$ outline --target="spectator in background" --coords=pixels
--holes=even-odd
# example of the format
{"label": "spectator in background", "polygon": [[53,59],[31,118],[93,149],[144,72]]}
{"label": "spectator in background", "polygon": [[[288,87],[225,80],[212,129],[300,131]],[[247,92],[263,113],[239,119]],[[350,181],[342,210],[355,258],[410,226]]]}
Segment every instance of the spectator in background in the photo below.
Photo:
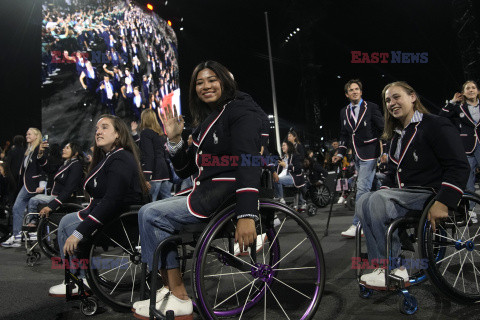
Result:
{"label": "spectator in background", "polygon": [[141,163],[143,172],[146,180],[150,185],[150,194],[152,197],[152,201],[165,199],[171,197],[172,184],[170,181],[170,168],[167,159],[168,155],[165,149],[165,144],[167,140],[160,125],[159,125],[155,112],[151,109],[147,109],[141,112],[140,133],[140,139]]}
{"label": "spectator in background", "polygon": [[[13,144],[8,154],[5,159],[6,166],[7,172],[8,170],[11,174],[14,180],[15,190],[20,183],[19,180],[20,169],[22,165],[22,161],[24,157],[25,151],[25,138],[21,135],[16,135],[13,139]],[[15,193],[16,195],[16,190]]]}

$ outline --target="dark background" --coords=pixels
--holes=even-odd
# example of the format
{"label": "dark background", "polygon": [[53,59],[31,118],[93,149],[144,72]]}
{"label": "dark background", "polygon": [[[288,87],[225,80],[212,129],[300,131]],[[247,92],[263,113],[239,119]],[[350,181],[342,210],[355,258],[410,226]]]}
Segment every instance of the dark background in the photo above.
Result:
{"label": "dark background", "polygon": [[[264,0],[205,0],[199,1],[183,0],[157,1],[142,1],[138,3],[151,3],[156,13],[167,20],[171,20],[179,41],[179,63],[183,106],[187,106],[187,94],[190,74],[196,64],[207,59],[220,61],[230,69],[242,90],[251,94],[267,113],[273,113],[264,12],[268,11],[280,124],[283,136],[289,127],[296,127],[304,139],[312,141],[324,135],[325,139],[337,137],[339,129],[339,110],[347,103],[343,91],[344,84],[351,78],[360,78],[364,85],[364,99],[380,104],[380,93],[385,84],[399,80],[406,80],[417,90],[426,106],[435,114],[446,99],[450,99],[466,79],[463,72],[457,31],[454,27],[455,8],[450,0],[358,1]],[[23,134],[29,126],[41,126],[40,52],[41,0],[3,0],[0,5],[0,69],[0,95],[2,99],[2,112],[0,130],[0,145],[16,134]],[[351,50],[370,52],[428,52],[428,64],[351,64]],[[296,27],[302,29],[285,43],[287,37]],[[479,1],[475,1],[475,15],[479,17]],[[473,32],[480,30],[480,19],[477,19]],[[318,124],[324,125],[322,131],[317,128]],[[314,105],[319,110],[315,118]]]}

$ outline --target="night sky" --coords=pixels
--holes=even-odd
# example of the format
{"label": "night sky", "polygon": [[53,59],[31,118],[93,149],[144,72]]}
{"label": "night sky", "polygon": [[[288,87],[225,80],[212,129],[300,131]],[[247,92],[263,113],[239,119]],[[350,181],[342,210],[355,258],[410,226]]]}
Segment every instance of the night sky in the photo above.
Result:
{"label": "night sky", "polygon": [[[169,0],[166,7],[163,1],[147,0],[138,3],[151,3],[158,14],[166,20],[171,20],[179,41],[181,88],[183,93],[182,102],[186,107],[189,78],[194,66],[202,60],[218,60],[230,69],[242,90],[252,95],[268,114],[273,112],[264,12],[268,10],[280,123],[284,130],[292,126],[302,131],[307,123],[313,121],[308,109],[312,110],[310,94],[313,90],[319,101],[322,131],[314,133],[329,138],[339,135],[339,110],[347,104],[343,91],[344,84],[351,78],[360,78],[364,85],[363,95],[365,99],[380,104],[381,91],[385,84],[398,80],[406,80],[417,90],[426,106],[434,113],[459,89],[464,79],[456,33],[453,27],[454,10],[450,1],[444,0],[363,1],[257,0]],[[1,51],[1,63],[4,71],[0,74],[2,98],[8,93],[16,97],[16,105],[2,106],[1,142],[15,133],[24,133],[25,128],[37,123],[41,101],[39,67],[35,64],[40,62],[40,33],[37,19],[41,19],[40,1],[27,0],[21,1],[8,0],[1,3],[1,43],[5,44]],[[374,52],[386,52],[397,51],[428,54],[428,63],[351,64],[351,51]],[[287,44],[285,40],[296,27],[301,29]],[[13,80],[22,77],[26,80],[13,85]],[[31,93],[26,97],[19,98],[24,91]],[[477,33],[480,29],[480,19],[477,19]],[[17,120],[14,125],[8,120],[13,117]],[[17,61],[14,66],[9,61]]]}

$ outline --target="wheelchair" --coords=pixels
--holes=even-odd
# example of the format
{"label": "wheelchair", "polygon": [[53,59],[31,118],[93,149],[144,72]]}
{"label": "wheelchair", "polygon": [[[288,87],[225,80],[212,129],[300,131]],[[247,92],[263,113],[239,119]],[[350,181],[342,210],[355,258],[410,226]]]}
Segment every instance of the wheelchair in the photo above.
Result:
{"label": "wheelchair", "polygon": [[[433,198],[427,202],[423,211],[409,211],[406,216],[393,220],[387,230],[387,252],[388,264],[386,268],[385,277],[387,290],[396,292],[403,298],[399,300],[399,311],[405,314],[414,314],[418,309],[418,301],[407,289],[411,285],[417,285],[429,279],[439,292],[447,298],[461,304],[472,304],[480,302],[480,251],[480,224],[473,224],[469,214],[469,203],[473,202],[480,209],[480,197],[475,194],[464,193],[456,210],[449,210],[449,217],[437,224],[437,230],[433,231],[428,218],[428,212],[435,201]],[[390,272],[394,268],[390,266],[392,260],[392,238],[396,230],[401,242],[401,257],[405,261],[417,261],[410,264],[408,283]],[[360,297],[369,298],[374,291],[360,283],[361,269],[357,269],[357,275],[360,291]],[[356,234],[356,257],[367,259],[366,253],[361,253],[361,240],[360,233],[362,228],[359,223]],[[418,244],[415,252],[414,243]]]}
{"label": "wheelchair", "polygon": [[[195,310],[205,319],[216,319],[230,317],[249,319],[265,318],[270,319],[311,319],[317,310],[323,293],[325,281],[325,268],[322,248],[314,230],[297,212],[285,205],[270,199],[261,198],[259,202],[259,213],[260,219],[256,224],[257,234],[262,235],[260,245],[255,242],[246,255],[241,255],[234,241],[236,224],[235,204],[230,201],[215,213],[209,223],[190,226],[180,233],[162,241],[157,248],[154,256],[152,270],[158,270],[158,260],[163,249],[172,245],[181,247],[179,258],[183,272],[185,268],[185,259],[192,259],[191,269],[184,272],[184,281],[191,280]],[[155,294],[157,287],[158,277],[150,277],[150,319],[156,318],[161,319],[166,318],[155,307]]]}
{"label": "wheelchair", "polygon": [[[60,256],[57,237],[57,230],[61,219],[65,214],[81,210],[85,207],[76,203],[65,203],[55,211],[50,213],[48,219],[46,216],[39,219],[38,226],[33,226],[31,227],[27,226],[27,221],[33,217],[38,218],[39,213],[29,213],[25,215],[23,222],[22,229],[23,237],[25,241],[25,246],[27,257],[26,262],[28,266],[34,266],[41,257],[41,253],[34,249],[38,247],[46,257],[51,258]],[[37,235],[36,240],[31,240],[30,233],[36,233]],[[46,204],[39,205],[39,209],[44,207]]]}

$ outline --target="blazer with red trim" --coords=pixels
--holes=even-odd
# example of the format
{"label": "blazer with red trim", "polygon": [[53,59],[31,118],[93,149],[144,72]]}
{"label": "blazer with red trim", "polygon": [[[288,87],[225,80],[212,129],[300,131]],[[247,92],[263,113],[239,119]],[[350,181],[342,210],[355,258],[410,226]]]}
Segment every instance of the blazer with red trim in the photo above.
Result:
{"label": "blazer with red trim", "polygon": [[480,128],[480,122],[476,124],[475,123],[469,111],[467,104],[453,104],[449,102],[443,107],[439,113],[440,116],[446,117],[450,119],[459,132],[466,154],[472,154],[479,142]]}
{"label": "blazer with red trim", "polygon": [[455,128],[448,119],[430,114],[424,114],[422,121],[410,123],[407,127],[401,146],[400,159],[395,158],[396,150],[399,136],[396,132],[390,144],[389,157],[386,176],[383,187],[408,188],[428,188],[437,191],[436,199],[451,208],[456,208],[463,193],[469,176],[470,167],[462,147],[459,136]]}
{"label": "blazer with red trim", "polygon": [[[297,153],[292,154],[288,159],[287,175],[288,174],[293,177],[294,185],[296,188],[300,188],[304,186],[305,184],[305,179],[302,168],[303,168],[303,162],[300,155]],[[279,174],[285,169],[283,166],[277,165],[276,171],[278,175]]]}
{"label": "blazer with red trim", "polygon": [[166,160],[168,156],[165,148],[166,138],[163,134],[162,136],[150,129],[144,129],[140,134],[140,140],[139,144],[141,153],[141,165],[146,181],[162,181],[171,179],[169,165]]}
{"label": "blazer with red trim", "polygon": [[78,216],[82,221],[74,233],[80,238],[91,235],[95,230],[119,216],[128,205],[140,203],[142,199],[142,192],[138,176],[137,163],[132,153],[120,148],[109,153],[88,175],[83,186],[90,196],[90,202],[88,207],[78,212]]}
{"label": "blazer with red trim", "polygon": [[39,146],[37,146],[29,158],[25,167],[25,155],[22,161],[19,174],[28,193],[32,194],[36,194],[36,189],[39,185],[40,179],[43,173],[42,167],[44,167],[47,163],[47,158],[45,152],[41,158],[37,158],[39,150]]}
{"label": "blazer with red trim", "polygon": [[359,110],[357,123],[352,123],[349,116],[350,112],[350,105],[343,108],[340,113],[341,127],[339,141],[340,139],[339,153],[345,156],[348,148],[352,148],[360,159],[365,161],[376,159],[380,156],[380,145],[379,140],[384,128],[384,118],[377,104],[363,100]]}
{"label": "blazer with red trim", "polygon": [[82,180],[84,175],[83,171],[83,167],[81,163],[78,159],[72,159],[67,162],[60,167],[54,177],[54,181],[51,193],[52,195],[57,197],[49,203],[48,207],[54,210],[61,206],[65,201],[69,199],[72,194],[80,188]]}
{"label": "blazer with red trim", "polygon": [[186,143],[171,159],[177,175],[183,179],[199,171],[198,176],[194,179],[193,188],[188,196],[187,206],[190,213],[200,218],[210,217],[222,203],[231,195],[236,194],[236,215],[251,214],[258,215],[258,198],[261,176],[262,163],[260,156],[262,130],[265,113],[253,100],[248,94],[237,92],[235,99],[228,102],[219,110],[213,111],[192,134],[193,140],[192,146],[188,149]]}

